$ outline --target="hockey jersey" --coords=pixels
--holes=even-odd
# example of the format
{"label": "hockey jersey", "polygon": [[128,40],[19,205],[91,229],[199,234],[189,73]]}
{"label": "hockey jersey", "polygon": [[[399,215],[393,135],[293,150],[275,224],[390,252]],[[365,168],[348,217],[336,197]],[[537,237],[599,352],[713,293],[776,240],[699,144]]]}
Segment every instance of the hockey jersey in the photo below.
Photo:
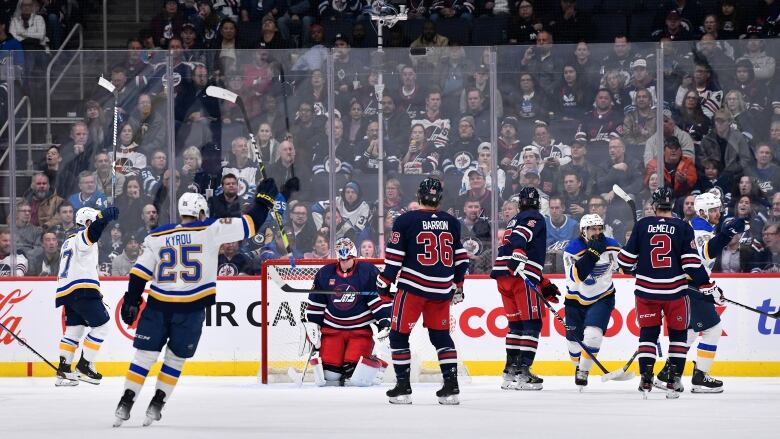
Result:
{"label": "hockey jersey", "polygon": [[513,252],[518,249],[523,250],[528,258],[524,271],[527,278],[537,284],[541,281],[546,255],[546,224],[544,216],[538,211],[534,209],[529,209],[520,212],[508,223],[499,247],[496,260],[490,276],[495,279],[499,277],[512,275],[507,266],[508,261],[512,258]]}
{"label": "hockey jersey", "polygon": [[728,236],[720,233],[716,233],[715,227],[705,219],[700,217],[693,217],[689,223],[693,229],[694,233],[697,250],[708,273],[711,273],[716,260],[730,240]]}
{"label": "hockey jersey", "polygon": [[407,212],[398,217],[394,222],[392,232],[387,242],[385,254],[385,269],[380,276],[387,284],[391,284],[398,278],[398,288],[412,294],[435,300],[451,299],[453,294],[453,284],[462,284],[469,262],[466,250],[462,247],[460,224],[456,218],[446,212],[429,209],[421,209]]}
{"label": "hockey jersey", "polygon": [[333,263],[323,266],[316,274],[313,285],[313,291],[343,291],[345,294],[310,294],[306,306],[306,315],[307,321],[335,329],[354,329],[369,328],[371,323],[377,320],[390,318],[391,303],[383,301],[378,295],[370,295],[350,294],[350,292],[373,291],[376,287],[376,278],[379,274],[378,269],[372,264],[356,260],[354,268],[348,272],[341,271],[338,263]]}
{"label": "hockey jersey", "polygon": [[98,245],[89,240],[86,227],[69,236],[63,243],[60,254],[60,271],[58,275],[57,288],[55,298],[55,307],[65,305],[79,298],[96,297],[101,298],[98,267],[99,259]]}
{"label": "hockey jersey", "polygon": [[11,256],[10,254],[0,260],[0,277],[19,276],[25,276],[27,272],[28,268],[28,261],[26,257],[19,251],[16,256],[16,268],[12,270],[11,263]]}
{"label": "hockey jersey", "polygon": [[695,287],[709,282],[709,276],[704,268],[695,243],[694,232],[689,224],[677,218],[669,218],[652,216],[641,219],[635,225],[629,240],[618,256],[618,264],[626,271],[633,272],[636,278],[635,291],[636,296],[654,300],[671,300],[685,295],[689,279]]}
{"label": "hockey jersey", "polygon": [[614,238],[606,237],[607,251],[603,252],[596,263],[591,267],[588,263],[589,272],[584,274],[581,270],[582,264],[577,264],[585,254],[588,248],[586,242],[581,238],[570,241],[565,249],[563,258],[566,276],[566,282],[567,292],[565,298],[574,300],[584,305],[589,305],[615,292],[615,288],[612,281],[612,273],[617,267],[617,256],[620,250],[619,244]]}
{"label": "hockey jersey", "polygon": [[221,244],[248,239],[256,234],[255,224],[250,216],[244,215],[240,218],[230,218],[210,219],[184,224],[170,224],[156,228],[145,238],[142,252],[130,273],[150,282],[147,306],[164,311],[189,312],[204,308],[215,303],[218,262],[218,249]]}

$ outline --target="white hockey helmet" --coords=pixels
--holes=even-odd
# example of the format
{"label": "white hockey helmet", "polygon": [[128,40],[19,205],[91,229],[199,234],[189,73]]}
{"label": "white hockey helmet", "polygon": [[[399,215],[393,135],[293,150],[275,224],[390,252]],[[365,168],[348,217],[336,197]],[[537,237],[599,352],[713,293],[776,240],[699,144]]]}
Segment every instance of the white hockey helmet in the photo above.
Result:
{"label": "white hockey helmet", "polygon": [[580,230],[584,232],[588,227],[595,226],[604,226],[604,222],[602,218],[597,214],[586,214],[581,218],[579,228],[580,226]]}
{"label": "white hockey helmet", "polygon": [[349,238],[344,237],[338,239],[335,244],[335,248],[338,260],[345,260],[357,257],[357,252],[356,248],[354,244]]}
{"label": "white hockey helmet", "polygon": [[705,192],[696,196],[694,200],[694,208],[697,215],[700,215],[699,211],[703,211],[705,216],[711,208],[721,208],[722,203],[719,197],[714,194],[709,192]]}
{"label": "white hockey helmet", "polygon": [[86,227],[87,226],[86,222],[89,221],[94,222],[97,218],[100,213],[101,212],[93,208],[87,207],[81,207],[77,212],[75,218],[75,224]]}
{"label": "white hockey helmet", "polygon": [[205,198],[200,193],[187,192],[181,196],[178,202],[178,210],[180,216],[191,216],[199,219],[200,212],[203,211],[208,217],[209,211],[208,204]]}

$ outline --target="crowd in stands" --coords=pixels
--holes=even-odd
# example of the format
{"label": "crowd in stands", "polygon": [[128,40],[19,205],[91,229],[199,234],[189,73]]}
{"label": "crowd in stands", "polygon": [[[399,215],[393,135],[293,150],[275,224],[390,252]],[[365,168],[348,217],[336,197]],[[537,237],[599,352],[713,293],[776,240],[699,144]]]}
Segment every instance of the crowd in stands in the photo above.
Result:
{"label": "crowd in stands", "polygon": [[[663,184],[674,189],[677,216],[691,219],[695,194],[714,190],[724,203],[723,217],[750,218],[751,227],[725,249],[716,269],[726,272],[780,271],[780,76],[774,73],[780,46],[773,40],[780,1],[737,2],[722,0],[707,7],[694,0],[663,1],[657,11],[657,30],[647,37],[664,45],[632,43],[623,33],[601,47],[588,40],[592,26],[575,1],[411,1],[409,19],[424,20],[419,38],[403,43],[391,32],[387,42],[425,50],[388,50],[381,58],[366,46],[366,30],[372,27],[359,0],[238,2],[166,0],[147,31],[128,41],[125,53],[104,74],[116,88],[117,140],[113,148],[114,96],[99,90],[84,103],[83,120],[72,124],[68,138],[49,148],[17,210],[15,242],[29,276],[57,274],[58,244],[73,225],[74,212],[84,205],[100,209],[112,203],[120,208],[121,218],[100,243],[101,269],[108,274],[126,275],[149,231],[176,218],[168,207],[186,190],[206,194],[213,218],[237,217],[252,204],[259,167],[246,127],[249,121],[266,172],[280,184],[295,176],[302,180],[286,206],[285,228],[296,258],[331,258],[330,239],[347,236],[357,244],[362,257],[381,257],[380,232],[389,237],[394,218],[416,206],[414,189],[424,174],[440,176],[447,190],[443,207],[461,219],[464,246],[469,251],[471,273],[490,272],[492,248],[518,207],[513,197],[523,186],[535,186],[543,196],[542,212],[547,217],[549,269],[560,272],[562,247],[579,234],[579,217],[592,212],[605,218],[607,234],[624,244],[635,214],[611,189],[616,183],[635,199],[639,216],[651,214],[650,197],[659,182],[659,159],[663,159]],[[220,274],[258,273],[262,260],[286,256],[276,224],[269,220],[250,241],[222,246]],[[508,45],[495,48],[471,47],[437,33],[438,25],[449,20],[477,21],[486,16],[505,14],[508,20]],[[239,93],[246,108],[207,95],[205,89],[212,84]],[[325,36],[328,23],[343,20],[353,23],[351,35]],[[172,94],[166,89],[168,56],[174,68]],[[657,78],[657,47],[663,47],[663,78]],[[491,51],[496,50],[495,90],[491,83]],[[0,229],[0,260],[10,251]],[[494,192],[498,199],[498,218],[490,218]],[[380,223],[377,196],[382,190],[384,221]],[[386,175],[382,186],[376,182],[380,162]],[[381,80],[386,85],[380,99],[374,86]],[[330,179],[336,180],[335,196],[331,199]],[[497,128],[497,142],[491,142],[492,124]],[[327,77],[331,52],[333,77]],[[173,121],[167,115],[172,100]],[[656,129],[660,112],[662,131]]]}

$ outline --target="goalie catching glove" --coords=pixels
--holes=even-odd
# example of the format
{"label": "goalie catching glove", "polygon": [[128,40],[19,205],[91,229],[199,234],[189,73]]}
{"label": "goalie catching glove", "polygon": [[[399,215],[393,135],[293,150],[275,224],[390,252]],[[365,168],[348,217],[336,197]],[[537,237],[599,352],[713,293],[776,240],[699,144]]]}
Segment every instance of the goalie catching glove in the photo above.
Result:
{"label": "goalie catching glove", "polygon": [[713,300],[716,304],[721,305],[725,304],[723,293],[721,289],[713,282],[709,282],[711,283],[704,284],[699,287],[699,291],[704,295]]}
{"label": "goalie catching glove", "polygon": [[544,277],[539,285],[542,294],[544,298],[550,302],[555,303],[560,303],[558,298],[561,294],[557,286]]}

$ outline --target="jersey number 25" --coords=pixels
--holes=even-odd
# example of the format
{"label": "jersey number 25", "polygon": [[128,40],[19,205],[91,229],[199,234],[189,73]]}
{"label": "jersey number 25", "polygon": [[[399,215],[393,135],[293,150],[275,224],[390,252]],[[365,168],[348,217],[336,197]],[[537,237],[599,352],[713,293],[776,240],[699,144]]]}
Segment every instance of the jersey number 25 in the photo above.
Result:
{"label": "jersey number 25", "polygon": [[444,266],[449,267],[453,266],[454,251],[452,245],[454,241],[453,235],[449,232],[442,232],[438,235],[430,231],[424,231],[417,234],[416,243],[424,246],[424,254],[418,254],[417,259],[420,264],[424,266],[431,266],[436,264],[440,261]]}

